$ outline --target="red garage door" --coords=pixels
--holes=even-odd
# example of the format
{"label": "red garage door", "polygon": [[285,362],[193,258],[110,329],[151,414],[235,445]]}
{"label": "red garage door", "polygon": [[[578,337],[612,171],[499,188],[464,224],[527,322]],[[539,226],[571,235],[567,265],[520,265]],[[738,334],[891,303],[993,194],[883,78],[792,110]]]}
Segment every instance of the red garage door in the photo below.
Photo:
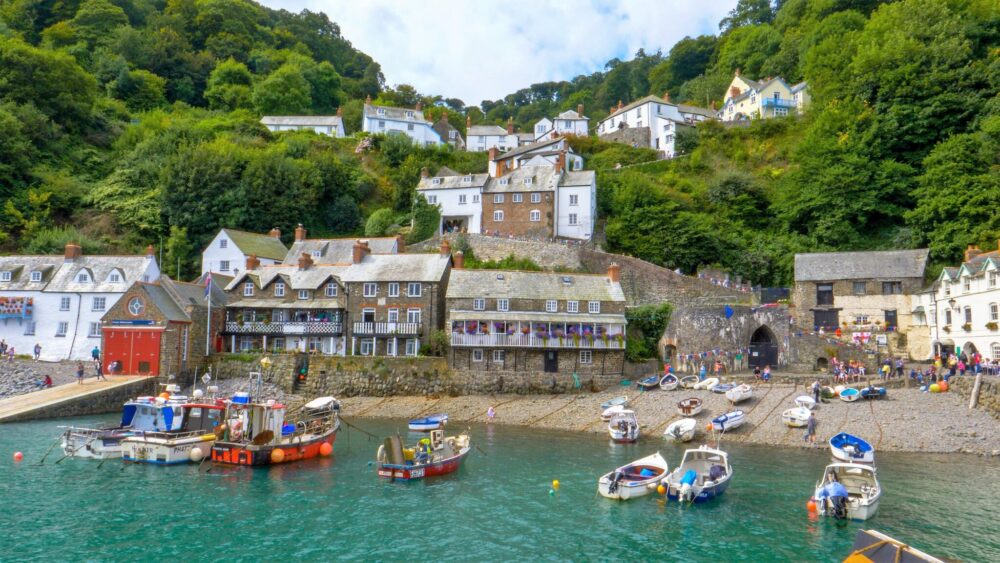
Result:
{"label": "red garage door", "polygon": [[160,348],[162,329],[140,329],[104,328],[103,333],[104,356],[103,360],[105,371],[111,362],[118,361],[123,366],[120,374],[129,375],[159,375]]}

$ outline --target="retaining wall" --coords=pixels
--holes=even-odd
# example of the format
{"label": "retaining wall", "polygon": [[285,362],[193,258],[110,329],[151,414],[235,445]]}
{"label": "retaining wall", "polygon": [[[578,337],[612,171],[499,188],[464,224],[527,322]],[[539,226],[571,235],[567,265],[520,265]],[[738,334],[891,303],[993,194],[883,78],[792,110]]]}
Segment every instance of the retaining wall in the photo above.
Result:
{"label": "retaining wall", "polygon": [[144,377],[133,382],[98,391],[64,399],[4,418],[3,422],[16,422],[64,417],[114,413],[120,413],[124,402],[138,396],[155,394],[157,378]]}
{"label": "retaining wall", "polygon": [[[991,376],[983,375],[981,388],[976,408],[987,411],[995,418],[1000,419],[1000,379],[996,376]],[[971,395],[975,381],[975,376],[957,376],[949,379],[950,386],[950,390],[961,395],[967,403]]]}

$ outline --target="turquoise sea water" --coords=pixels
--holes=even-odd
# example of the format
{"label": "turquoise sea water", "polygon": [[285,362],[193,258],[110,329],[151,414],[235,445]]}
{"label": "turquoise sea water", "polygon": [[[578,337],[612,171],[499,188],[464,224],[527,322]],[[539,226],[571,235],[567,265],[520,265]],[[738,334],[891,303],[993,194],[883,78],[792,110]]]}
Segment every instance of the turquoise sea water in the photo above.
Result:
{"label": "turquoise sea water", "polygon": [[[362,560],[534,561],[538,560],[839,561],[849,552],[856,530],[864,526],[881,530],[938,556],[974,561],[1000,561],[1000,531],[995,510],[1000,502],[1000,464],[975,457],[879,453],[877,460],[884,496],[876,519],[840,526],[830,520],[810,520],[804,505],[828,458],[825,448],[813,451],[727,445],[735,473],[733,484],[721,499],[697,506],[664,505],[655,495],[623,503],[596,497],[596,478],[603,472],[659,449],[674,467],[683,449],[652,438],[633,446],[612,445],[602,437],[508,427],[472,426],[473,439],[486,454],[474,451],[458,474],[410,484],[379,482],[370,464],[379,443],[350,428],[339,435],[332,458],[259,469],[219,467],[208,473],[193,466],[162,467],[68,459],[56,465],[61,453],[55,449],[43,466],[35,465],[58,434],[62,420],[4,425],[0,434],[1,560]],[[380,436],[406,427],[402,421],[352,421]],[[18,465],[10,459],[13,451],[23,451],[26,459]],[[550,496],[551,480],[560,480],[560,491]],[[74,423],[114,418],[73,419]]]}

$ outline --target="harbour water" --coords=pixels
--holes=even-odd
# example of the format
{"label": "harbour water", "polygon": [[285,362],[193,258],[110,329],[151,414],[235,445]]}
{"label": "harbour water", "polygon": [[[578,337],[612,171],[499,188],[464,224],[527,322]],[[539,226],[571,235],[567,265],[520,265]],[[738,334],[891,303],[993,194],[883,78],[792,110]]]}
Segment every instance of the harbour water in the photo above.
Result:
{"label": "harbour water", "polygon": [[[338,435],[333,458],[259,469],[140,466],[69,459],[56,464],[61,455],[57,447],[42,466],[36,465],[58,434],[57,424],[114,420],[101,417],[4,425],[0,438],[0,485],[5,533],[0,534],[0,560],[331,560],[570,560],[839,561],[848,553],[858,528],[876,528],[940,557],[980,561],[1000,560],[1000,536],[994,508],[1000,503],[1000,463],[969,456],[878,454],[879,478],[885,492],[878,515],[867,523],[841,524],[809,517],[804,505],[829,456],[826,449],[802,450],[727,445],[736,476],[723,498],[696,507],[667,503],[653,496],[627,502],[613,502],[594,495],[599,474],[659,449],[674,467],[683,449],[649,437],[636,446],[611,445],[602,437],[510,427],[472,426],[475,449],[458,474],[410,484],[379,482],[371,464],[379,442],[351,428]],[[404,421],[352,421],[379,437],[405,428]],[[17,465],[10,459],[13,451],[23,451],[26,459]],[[550,495],[552,479],[560,480],[560,490]]]}

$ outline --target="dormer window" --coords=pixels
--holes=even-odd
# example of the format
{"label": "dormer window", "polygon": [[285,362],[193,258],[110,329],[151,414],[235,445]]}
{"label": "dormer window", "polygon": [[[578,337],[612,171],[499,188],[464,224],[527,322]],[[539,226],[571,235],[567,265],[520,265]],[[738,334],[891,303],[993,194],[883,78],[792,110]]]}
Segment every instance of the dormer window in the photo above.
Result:
{"label": "dormer window", "polygon": [[413,118],[414,116],[414,112],[412,111],[406,111],[406,114],[405,114],[407,118]]}
{"label": "dormer window", "polygon": [[470,176],[466,176],[461,180],[465,183],[471,183],[472,179],[472,177]]}
{"label": "dormer window", "polygon": [[523,184],[526,185],[531,185],[533,182],[533,178],[529,178],[531,177],[527,178],[524,178],[523,180]]}
{"label": "dormer window", "polygon": [[323,255],[322,254],[320,250],[313,250],[312,253],[312,257],[315,258],[319,258]]}
{"label": "dormer window", "polygon": [[89,273],[85,271],[82,271],[77,274],[76,281],[79,283],[87,283],[91,282],[91,278]]}
{"label": "dormer window", "polygon": [[383,108],[378,108],[377,110],[377,114],[380,115],[385,115],[386,113],[385,109]]}
{"label": "dormer window", "polygon": [[33,282],[41,282],[42,280],[42,272],[38,271],[33,271],[30,275],[30,280]]}
{"label": "dormer window", "polygon": [[0,281],[4,282],[8,282],[12,280],[12,272],[8,271],[4,271],[6,272],[0,272]]}
{"label": "dormer window", "polygon": [[501,178],[499,181],[499,184],[505,186],[509,184],[509,179],[505,178]]}
{"label": "dormer window", "polygon": [[441,182],[441,178],[433,178],[432,180],[432,184],[435,185],[439,185]]}
{"label": "dormer window", "polygon": [[113,270],[113,271],[109,273],[107,281],[110,283],[122,283],[123,279],[121,272],[117,270]]}
{"label": "dormer window", "polygon": [[252,281],[248,281],[244,283],[243,295],[248,297],[254,295],[254,285]]}

